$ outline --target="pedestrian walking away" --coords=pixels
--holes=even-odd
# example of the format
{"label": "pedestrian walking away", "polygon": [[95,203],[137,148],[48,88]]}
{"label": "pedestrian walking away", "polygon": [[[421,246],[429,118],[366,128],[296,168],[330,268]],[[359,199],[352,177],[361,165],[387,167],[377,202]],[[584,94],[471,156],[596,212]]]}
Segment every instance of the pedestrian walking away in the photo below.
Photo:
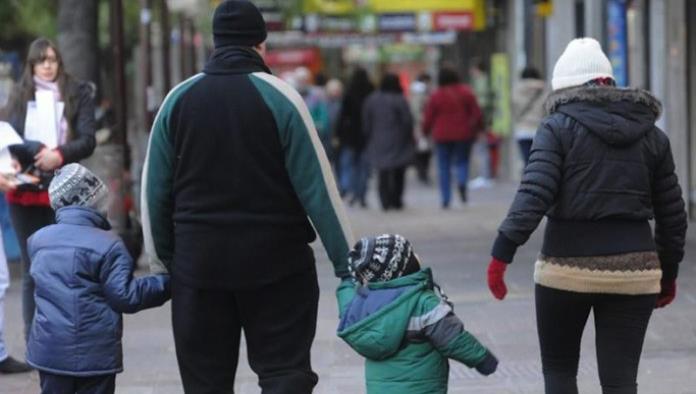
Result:
{"label": "pedestrian walking away", "polygon": [[459,77],[455,70],[444,68],[439,71],[438,82],[439,88],[434,92],[426,106],[423,127],[425,133],[431,134],[436,144],[436,153],[437,157],[442,208],[449,208],[451,200],[451,169],[453,160],[457,171],[456,182],[461,201],[465,204],[468,200],[467,191],[467,184],[469,176],[469,158],[473,142],[483,127],[483,120],[481,110],[471,89],[467,86],[459,82]]}
{"label": "pedestrian walking away", "polygon": [[479,58],[475,58],[471,60],[472,65],[469,70],[469,76],[471,88],[475,96],[482,113],[482,129],[473,143],[472,150],[478,172],[478,176],[470,181],[468,185],[471,189],[482,188],[487,188],[492,186],[495,174],[494,167],[498,164],[493,161],[496,159],[493,154],[494,149],[490,146],[495,144],[496,139],[492,131],[493,119],[495,107],[495,94],[491,86],[491,79],[487,70],[486,64]]}
{"label": "pedestrian walking away", "polygon": [[362,112],[363,132],[366,138],[366,145],[367,159],[371,167],[378,172],[378,191],[383,210],[395,209],[399,210],[403,208],[403,196],[405,185],[405,175],[406,167],[411,164],[415,156],[415,144],[413,134],[413,121],[409,105],[404,96],[398,78],[395,74],[388,73],[383,76],[379,90],[372,93],[365,101]]}
{"label": "pedestrian walking away", "polygon": [[368,394],[394,393],[405,394],[443,394],[447,392],[449,369],[448,359],[459,361],[485,375],[490,375],[496,370],[498,362],[495,356],[488,350],[471,334],[465,330],[462,322],[454,313],[452,304],[433,280],[431,269],[422,266],[409,241],[402,236],[394,234],[385,234],[375,237],[367,237],[360,240],[349,254],[349,262],[354,278],[344,280],[337,291],[339,303],[340,319],[338,335],[365,358],[365,375]]}
{"label": "pedestrian walking away", "polygon": [[526,67],[521,74],[521,80],[518,82],[513,94],[514,134],[519,146],[521,158],[525,167],[528,162],[533,139],[537,128],[544,116],[544,103],[549,92],[546,89],[546,85],[538,70],[531,67]]}
{"label": "pedestrian walking away", "polygon": [[107,187],[100,179],[80,164],[72,163],[59,170],[49,185],[51,207],[56,210],[56,224],[45,227],[32,235],[28,241],[28,250],[32,261],[31,274],[36,284],[36,312],[27,347],[27,362],[39,371],[42,394],[66,393],[113,394],[115,390],[115,375],[123,371],[121,338],[123,328],[122,313],[132,313],[161,305],[170,298],[169,275],[154,275],[133,279],[134,263],[121,239],[112,232],[106,214],[109,200]]}
{"label": "pedestrian walking away", "polygon": [[374,88],[366,71],[361,68],[356,68],[353,72],[345,95],[342,102],[337,127],[337,134],[340,152],[339,161],[340,171],[339,175],[341,196],[349,196],[349,204],[359,203],[364,209],[367,205],[366,200],[367,186],[369,175],[369,165],[365,156],[365,144],[366,138],[363,132],[362,113],[364,101],[372,92]]}
{"label": "pedestrian walking away", "polygon": [[[33,281],[29,273],[31,265],[27,250],[27,240],[31,234],[48,225],[55,223],[55,214],[50,205],[47,189],[55,170],[66,164],[80,161],[90,156],[95,148],[95,123],[94,90],[89,83],[79,81],[66,72],[58,48],[51,42],[43,37],[31,42],[22,76],[13,90],[2,115],[24,140],[23,144],[10,146],[10,151],[19,164],[21,172],[35,176],[35,182],[19,184],[15,182],[7,185],[5,190],[13,226],[16,232],[22,257],[22,308],[24,323],[25,339],[28,339],[35,309]],[[35,103],[39,94],[64,110],[50,141],[38,141],[37,134],[46,135],[45,130],[38,130],[31,120],[37,116],[35,110],[28,115],[30,101]]]}
{"label": "pedestrian walking away", "polygon": [[431,93],[432,88],[430,75],[426,73],[421,73],[409,88],[410,92],[409,103],[413,117],[414,129],[414,136],[416,143],[416,156],[414,162],[414,167],[416,168],[418,180],[423,184],[430,185],[430,177],[429,175],[432,152],[432,143],[430,137],[424,134],[422,126],[423,126],[422,120],[427,102]]}
{"label": "pedestrian walking away", "polygon": [[332,172],[308,110],[301,97],[291,86],[272,75],[264,62],[266,27],[260,11],[249,1],[226,0],[219,4],[213,16],[214,50],[203,71],[178,85],[167,95],[153,124],[142,179],[142,219],[146,248],[153,272],[172,272],[172,320],[177,359],[185,393],[233,392],[242,329],[245,337],[249,364],[264,394],[311,393],[318,379],[309,359],[316,328],[319,291],[311,242],[319,235],[338,278],[350,277],[346,257],[353,239]]}
{"label": "pedestrian walking away", "polygon": [[[548,218],[541,250],[534,271],[537,324],[546,394],[578,394],[576,381],[582,333],[590,312],[594,313],[597,360],[603,394],[634,394],[638,392],[636,379],[645,333],[654,308],[669,305],[675,297],[679,264],[683,257],[687,219],[682,193],[676,175],[669,139],[655,124],[662,111],[661,103],[646,90],[616,88],[610,63],[597,41],[589,37],[570,41],[554,67],[552,83],[553,92],[546,101],[547,114],[538,128],[531,149],[529,163],[507,217],[500,226],[488,271],[488,283],[493,296],[502,300],[507,292],[503,277],[507,266],[512,261],[517,248],[526,242],[545,214]],[[655,218],[654,234],[648,221]]]}

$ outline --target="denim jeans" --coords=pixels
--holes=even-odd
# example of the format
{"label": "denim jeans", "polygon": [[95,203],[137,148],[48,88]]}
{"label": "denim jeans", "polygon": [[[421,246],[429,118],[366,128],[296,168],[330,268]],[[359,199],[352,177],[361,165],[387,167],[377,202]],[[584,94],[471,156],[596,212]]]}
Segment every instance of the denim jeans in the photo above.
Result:
{"label": "denim jeans", "polygon": [[525,166],[528,164],[530,156],[533,139],[518,139],[518,144],[520,149],[520,153]]}
{"label": "denim jeans", "polygon": [[364,152],[359,152],[351,148],[342,148],[340,155],[340,163],[339,186],[342,193],[350,193],[354,199],[360,200],[364,200],[367,190],[367,183],[369,175],[369,167]]}
{"label": "denim jeans", "polygon": [[[4,299],[6,291],[9,286],[9,273],[3,244],[0,242],[0,362],[5,360],[8,356],[6,347],[4,341]],[[0,240],[2,239],[2,234],[0,231]]]}
{"label": "denim jeans", "polygon": [[55,213],[50,207],[36,206],[24,206],[16,204],[10,204],[10,216],[18,238],[22,259],[22,309],[24,322],[25,338],[28,341],[35,310],[34,294],[35,288],[34,281],[30,274],[31,262],[28,255],[27,244],[28,238],[35,232],[44,227],[55,223]]}
{"label": "denim jeans", "polygon": [[442,204],[446,206],[449,205],[451,198],[451,168],[453,159],[457,173],[457,185],[465,189],[468,181],[469,173],[469,158],[472,146],[472,141],[459,141],[455,142],[436,143],[436,150],[438,163],[440,190],[441,192]]}

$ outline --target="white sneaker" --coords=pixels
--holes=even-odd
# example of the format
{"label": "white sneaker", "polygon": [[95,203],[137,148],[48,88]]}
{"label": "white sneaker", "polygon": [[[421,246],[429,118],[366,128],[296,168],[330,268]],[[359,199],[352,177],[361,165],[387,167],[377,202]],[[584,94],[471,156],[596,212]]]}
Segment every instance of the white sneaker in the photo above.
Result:
{"label": "white sneaker", "polygon": [[493,186],[493,181],[489,179],[482,177],[478,177],[468,182],[468,187],[471,189],[476,189],[489,188]]}

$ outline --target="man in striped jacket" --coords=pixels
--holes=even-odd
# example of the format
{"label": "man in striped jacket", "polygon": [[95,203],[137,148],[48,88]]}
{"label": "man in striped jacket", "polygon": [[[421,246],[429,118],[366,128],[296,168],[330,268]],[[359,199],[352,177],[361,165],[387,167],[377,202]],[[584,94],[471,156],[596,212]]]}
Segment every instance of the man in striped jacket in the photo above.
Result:
{"label": "man in striped jacket", "polygon": [[315,334],[319,290],[311,246],[318,233],[339,278],[348,277],[347,254],[353,240],[328,163],[311,118],[299,94],[272,74],[262,60],[266,30],[262,15],[250,2],[230,0],[220,3],[213,16],[214,51],[203,72],[179,84],[166,96],[152,128],[143,175],[142,212],[146,247],[153,272],[170,271],[172,275],[172,319],[177,356],[185,392],[190,393],[233,392],[241,332],[244,328],[250,366],[258,375],[263,393],[310,393],[318,380],[310,365],[310,348]]}

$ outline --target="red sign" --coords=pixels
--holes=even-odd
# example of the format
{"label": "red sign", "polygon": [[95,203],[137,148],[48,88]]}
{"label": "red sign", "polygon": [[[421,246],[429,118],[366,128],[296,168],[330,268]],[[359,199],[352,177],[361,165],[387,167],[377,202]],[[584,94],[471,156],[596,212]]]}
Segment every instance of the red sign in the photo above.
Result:
{"label": "red sign", "polygon": [[433,14],[433,26],[435,31],[470,31],[474,29],[474,15],[470,12],[441,12]]}
{"label": "red sign", "polygon": [[318,55],[315,49],[291,49],[289,50],[270,50],[266,53],[265,60],[267,64],[271,67],[285,65],[309,65],[318,60]]}

